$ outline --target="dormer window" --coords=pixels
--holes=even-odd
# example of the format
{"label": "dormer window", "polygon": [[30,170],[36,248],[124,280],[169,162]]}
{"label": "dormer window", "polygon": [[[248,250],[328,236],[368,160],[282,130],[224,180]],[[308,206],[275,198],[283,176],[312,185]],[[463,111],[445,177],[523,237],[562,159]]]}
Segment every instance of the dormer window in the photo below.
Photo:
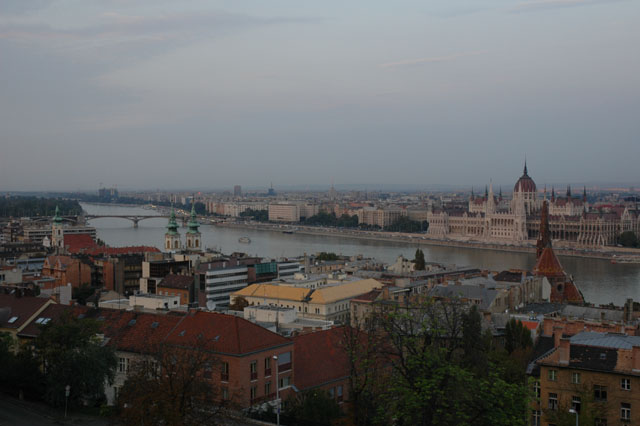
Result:
{"label": "dormer window", "polygon": [[7,322],[10,324],[12,324],[16,322],[18,318],[18,316],[14,316],[10,318]]}

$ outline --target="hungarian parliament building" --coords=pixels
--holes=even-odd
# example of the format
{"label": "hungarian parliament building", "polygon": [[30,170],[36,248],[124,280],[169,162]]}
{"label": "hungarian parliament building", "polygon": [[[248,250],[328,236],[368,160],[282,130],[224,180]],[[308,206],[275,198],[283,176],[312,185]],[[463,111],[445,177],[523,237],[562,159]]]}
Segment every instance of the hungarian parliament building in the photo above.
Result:
{"label": "hungarian parliament building", "polygon": [[542,205],[546,198],[549,206],[549,226],[552,239],[568,246],[590,248],[615,245],[619,234],[628,230],[637,233],[640,229],[640,213],[635,206],[615,205],[590,206],[587,200],[586,187],[579,196],[573,196],[569,186],[564,197],[556,196],[554,189],[548,198],[545,190],[541,197],[533,180],[528,174],[526,162],[523,174],[516,182],[511,200],[503,199],[501,193],[495,197],[491,184],[483,196],[476,196],[472,193],[467,206],[461,205],[449,207],[433,208],[427,213],[429,225],[428,234],[435,237],[465,240],[475,240],[487,242],[522,244],[534,241],[539,235]]}

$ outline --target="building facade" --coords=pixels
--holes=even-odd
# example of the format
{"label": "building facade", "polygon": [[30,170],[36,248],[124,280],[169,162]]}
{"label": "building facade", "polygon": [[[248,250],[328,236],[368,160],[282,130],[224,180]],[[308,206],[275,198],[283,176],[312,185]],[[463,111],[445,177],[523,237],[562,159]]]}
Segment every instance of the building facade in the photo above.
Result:
{"label": "building facade", "polygon": [[551,237],[579,247],[599,247],[615,244],[617,236],[622,232],[628,230],[638,233],[640,229],[640,216],[634,208],[619,206],[596,209],[587,202],[586,188],[581,196],[573,197],[569,186],[564,197],[556,197],[554,188],[548,201],[546,190],[541,198],[534,181],[528,174],[527,166],[525,162],[523,174],[515,184],[511,200],[507,200],[502,197],[502,191],[496,197],[491,184],[485,191],[484,197],[476,196],[473,191],[466,207],[447,207],[436,209],[432,208],[427,215],[429,225],[428,234],[434,237],[517,244],[536,239],[539,231],[542,202],[547,199],[549,207],[549,225]]}

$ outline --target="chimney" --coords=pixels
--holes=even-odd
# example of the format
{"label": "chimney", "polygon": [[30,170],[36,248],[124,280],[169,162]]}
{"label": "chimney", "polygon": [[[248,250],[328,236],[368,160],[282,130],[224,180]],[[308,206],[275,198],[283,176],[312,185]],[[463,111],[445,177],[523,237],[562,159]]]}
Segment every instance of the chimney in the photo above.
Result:
{"label": "chimney", "polygon": [[570,356],[570,338],[560,338],[559,346],[558,350],[559,356],[559,365],[568,365]]}
{"label": "chimney", "polygon": [[554,347],[558,348],[560,344],[560,340],[562,337],[563,331],[563,327],[561,326],[554,326],[553,329],[554,343]]}
{"label": "chimney", "polygon": [[543,325],[543,335],[548,336],[552,336],[554,323],[552,319],[548,318],[544,318]]}
{"label": "chimney", "polygon": [[632,351],[632,368],[634,373],[640,373],[640,346],[633,346]]}

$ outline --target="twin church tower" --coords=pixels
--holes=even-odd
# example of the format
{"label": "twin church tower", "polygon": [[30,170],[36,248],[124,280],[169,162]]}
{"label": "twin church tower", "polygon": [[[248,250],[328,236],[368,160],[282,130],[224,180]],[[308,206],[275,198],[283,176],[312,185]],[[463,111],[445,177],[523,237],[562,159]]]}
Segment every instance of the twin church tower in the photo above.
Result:
{"label": "twin church tower", "polygon": [[201,234],[199,230],[199,224],[196,217],[195,204],[193,204],[191,212],[190,219],[187,225],[188,229],[186,235],[186,246],[182,246],[180,233],[178,231],[179,226],[176,221],[176,217],[174,209],[172,209],[165,236],[165,250],[170,251],[177,251],[183,249],[183,248],[189,251],[201,251]]}

